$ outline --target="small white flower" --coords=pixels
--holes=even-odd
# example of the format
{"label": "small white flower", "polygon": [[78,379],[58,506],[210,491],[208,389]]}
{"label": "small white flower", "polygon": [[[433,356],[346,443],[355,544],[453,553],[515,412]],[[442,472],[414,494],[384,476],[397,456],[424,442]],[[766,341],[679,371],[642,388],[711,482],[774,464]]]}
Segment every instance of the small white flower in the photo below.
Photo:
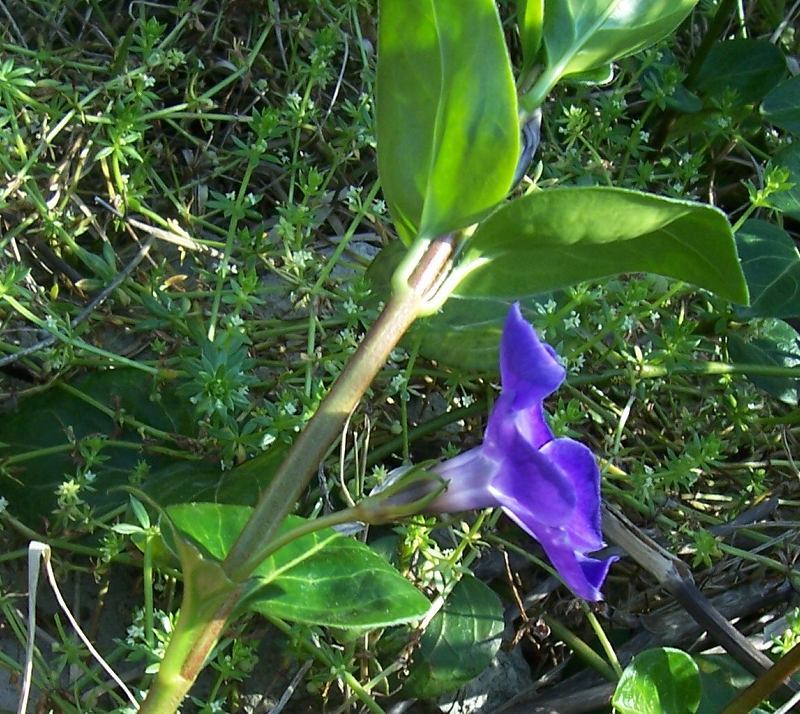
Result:
{"label": "small white flower", "polygon": [[401,391],[405,386],[405,376],[402,374],[396,374],[390,381],[389,389],[391,393],[396,393]]}
{"label": "small white flower", "polygon": [[349,186],[346,190],[344,196],[348,206],[352,210],[357,210],[361,204],[361,187]]}
{"label": "small white flower", "polygon": [[572,310],[569,315],[563,322],[564,326],[568,329],[576,329],[580,326],[581,322],[580,316],[577,312]]}
{"label": "small white flower", "polygon": [[144,640],[144,629],[142,626],[133,624],[128,627],[127,632],[126,642],[129,646],[133,646],[139,641]]}
{"label": "small white flower", "polygon": [[465,408],[470,406],[476,402],[476,398],[471,394],[465,394],[461,396],[461,405]]}
{"label": "small white flower", "polygon": [[408,359],[408,354],[402,347],[397,347],[391,351],[389,361],[397,363],[402,362]]}

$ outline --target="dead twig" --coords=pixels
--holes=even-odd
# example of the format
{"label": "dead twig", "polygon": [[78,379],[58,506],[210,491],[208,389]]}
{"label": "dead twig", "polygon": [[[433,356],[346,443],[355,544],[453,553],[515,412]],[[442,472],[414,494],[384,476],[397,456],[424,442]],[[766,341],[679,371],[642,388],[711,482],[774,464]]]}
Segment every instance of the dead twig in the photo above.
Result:
{"label": "dead twig", "polygon": [[620,546],[642,567],[653,575],[662,587],[672,594],[694,620],[709,633],[710,637],[720,645],[738,662],[757,678],[772,666],[772,661],[755,647],[715,609],[694,583],[691,572],[686,565],[663,549],[620,513],[615,513],[609,505],[603,506],[603,530],[608,539]]}

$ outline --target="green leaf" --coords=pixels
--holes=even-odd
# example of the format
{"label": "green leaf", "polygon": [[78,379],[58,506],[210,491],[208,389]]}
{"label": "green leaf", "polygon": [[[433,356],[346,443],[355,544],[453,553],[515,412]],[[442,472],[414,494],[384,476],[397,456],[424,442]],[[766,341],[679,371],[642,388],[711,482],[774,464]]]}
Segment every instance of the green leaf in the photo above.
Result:
{"label": "green leaf", "polygon": [[[292,541],[264,561],[256,570],[251,591],[246,597],[244,605],[247,609],[288,620],[319,625],[347,628],[375,628],[399,624],[421,618],[429,609],[429,602],[418,590],[380,556],[364,544],[330,529],[322,529]],[[251,507],[208,503],[184,503],[168,507],[167,512],[174,524],[215,559],[223,559],[252,513]],[[287,519],[279,533],[283,534],[305,523],[304,519],[292,516]]]}
{"label": "green leaf", "polygon": [[[800,334],[791,326],[782,320],[774,319],[767,319],[760,325],[759,337],[748,343],[737,335],[729,335],[728,340],[728,350],[731,361],[736,364],[753,364],[771,367],[794,368],[800,366]],[[800,401],[799,383],[797,379],[784,376],[747,375],[751,382],[760,388],[784,402],[796,406]]]}
{"label": "green leaf", "polygon": [[749,317],[783,317],[800,316],[800,256],[794,242],[790,236],[774,224],[759,220],[748,220],[735,235],[742,266],[749,288],[751,303],[749,307],[742,310],[743,315]]}
{"label": "green leaf", "polygon": [[523,54],[523,72],[529,71],[536,62],[543,38],[543,29],[545,0],[519,0],[518,7],[518,23]]}
{"label": "green leaf", "polygon": [[[459,296],[452,296],[442,312],[417,323],[412,334],[421,340],[420,353],[427,358],[436,360],[445,365],[462,369],[469,372],[497,373],[500,339],[504,322],[513,299],[464,298]],[[523,311],[529,315],[536,315],[538,306],[548,301],[554,293],[543,293],[535,296],[528,296],[519,300]]]}
{"label": "green leaf", "polygon": [[771,164],[787,169],[789,174],[788,181],[794,185],[791,189],[771,194],[768,199],[771,206],[800,221],[800,144],[796,143],[785,147],[773,157]]}
{"label": "green leaf", "polygon": [[[176,459],[151,450],[137,429],[119,423],[113,415],[124,414],[148,426],[171,433],[192,436],[197,427],[193,406],[176,396],[170,385],[159,385],[157,391],[150,378],[139,370],[122,368],[85,374],[65,384],[58,383],[23,400],[0,418],[0,443],[6,443],[1,456],[17,458],[0,476],[0,492],[9,502],[9,507],[13,515],[34,528],[40,528],[44,519],[50,518],[56,503],[55,489],[64,481],[75,475],[82,458],[74,445],[85,439],[96,439],[101,443],[100,460],[91,466],[95,479],[90,488],[83,488],[79,495],[100,514],[128,502],[128,494],[114,488],[129,483],[138,462],[145,462],[152,473],[176,464]],[[208,469],[207,462],[190,461],[179,465],[188,469]],[[151,394],[158,394],[160,401],[151,401]]]}
{"label": "green leaf", "polygon": [[692,92],[687,89],[683,84],[679,84],[675,88],[673,93],[664,99],[666,106],[678,112],[689,114],[700,112],[703,108],[703,102]]}
{"label": "green leaf", "polygon": [[612,705],[619,714],[691,714],[697,711],[700,704],[701,694],[701,684],[698,666],[689,654],[674,648],[665,647],[648,650],[637,655],[625,669],[612,699]]}
{"label": "green leaf", "polygon": [[[617,189],[593,188],[562,188],[534,194],[506,205],[492,216],[478,230],[467,248],[467,255],[482,256],[492,260],[469,276],[435,316],[420,320],[410,329],[409,340],[420,340],[420,353],[448,365],[472,371],[496,372],[500,332],[511,302],[519,300],[524,310],[535,315],[537,306],[554,296],[552,291],[558,288],[620,272],[662,272],[676,278],[693,281],[741,303],[747,301],[747,288],[737,260],[732,233],[723,215],[709,206]],[[377,296],[385,295],[395,265],[399,262],[405,249],[399,244],[391,244],[375,258],[367,274]],[[701,247],[700,257],[693,241]],[[660,264],[661,255],[668,259]]]}
{"label": "green leaf", "polygon": [[472,272],[455,291],[456,296],[478,298],[519,298],[588,280],[625,272],[652,272],[692,283],[743,305],[748,302],[747,287],[738,261],[732,232],[724,214],[711,206],[620,189],[580,187],[554,189],[530,194],[507,204],[480,225],[467,246],[465,260],[485,260],[486,264]]}
{"label": "green leaf", "polygon": [[767,40],[747,39],[735,39],[715,44],[700,69],[692,88],[719,98],[725,92],[735,91],[740,103],[747,104],[760,101],[774,87],[779,83],[786,72],[786,62],[780,50]]}
{"label": "green leaf", "polygon": [[519,132],[515,86],[501,25],[494,0],[381,0],[376,104],[379,174],[384,193],[400,236],[408,243],[418,235],[428,238],[473,224],[494,207],[509,191],[519,155]]}
{"label": "green leaf", "polygon": [[229,470],[223,471],[217,466],[194,462],[172,462],[151,471],[141,488],[162,506],[186,502],[187,498],[199,501],[254,506],[261,492],[269,483],[278,467],[282,462],[288,447],[282,444],[275,443],[268,450]]}
{"label": "green leaf", "polygon": [[491,662],[500,647],[504,626],[502,605],[497,595],[483,583],[470,575],[465,575],[454,588],[441,611],[433,618],[422,636],[419,649],[415,653],[403,691],[405,696],[429,699],[457,689],[482,672]]}
{"label": "green leaf", "polygon": [[149,515],[143,504],[139,500],[130,495],[129,500],[132,509],[140,527],[146,529],[150,528],[151,523],[150,520]]}
{"label": "green leaf", "polygon": [[546,53],[546,68],[531,94],[522,99],[525,109],[531,111],[541,104],[546,95],[559,79],[573,74],[582,73],[635,53],[657,42],[674,31],[696,4],[697,0],[545,0],[544,27],[544,45]]}
{"label": "green leaf", "polygon": [[744,689],[752,683],[755,677],[728,655],[693,655],[699,669],[703,694],[700,707],[697,714],[718,714]]}
{"label": "green leaf", "polygon": [[610,63],[583,72],[574,74],[565,79],[565,82],[570,85],[600,86],[608,84],[614,79],[614,65]]}
{"label": "green leaf", "polygon": [[780,84],[768,93],[761,105],[761,112],[765,119],[771,123],[790,132],[800,134],[800,74]]}
{"label": "green leaf", "polygon": [[[427,358],[439,361],[443,364],[470,371],[497,374],[499,343],[503,323],[513,299],[467,298],[452,295],[441,311],[430,317],[417,320],[405,337],[409,344],[419,344],[420,354]],[[398,241],[387,245],[373,260],[368,269],[367,274],[375,301],[385,300],[390,290],[392,275],[406,249]],[[524,311],[534,311],[537,305],[549,299],[550,293],[519,300]]]}

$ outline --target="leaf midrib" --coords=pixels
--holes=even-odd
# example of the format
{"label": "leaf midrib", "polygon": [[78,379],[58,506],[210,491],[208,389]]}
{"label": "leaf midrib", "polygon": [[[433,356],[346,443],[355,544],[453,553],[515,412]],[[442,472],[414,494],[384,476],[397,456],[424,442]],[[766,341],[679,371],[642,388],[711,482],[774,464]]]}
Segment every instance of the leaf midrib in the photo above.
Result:
{"label": "leaf midrib", "polygon": [[426,228],[427,216],[430,206],[434,175],[443,133],[441,127],[444,112],[445,78],[445,66],[440,19],[437,10],[437,0],[429,0],[435,29],[439,59],[439,79],[437,104],[433,127],[431,148],[425,185],[425,192],[419,222],[418,231],[422,234]]}

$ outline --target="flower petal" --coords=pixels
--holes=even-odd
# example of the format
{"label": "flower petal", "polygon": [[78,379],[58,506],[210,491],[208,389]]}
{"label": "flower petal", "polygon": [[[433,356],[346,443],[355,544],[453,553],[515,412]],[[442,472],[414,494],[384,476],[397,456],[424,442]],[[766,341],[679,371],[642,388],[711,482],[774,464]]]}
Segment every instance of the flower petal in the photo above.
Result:
{"label": "flower petal", "polygon": [[583,444],[568,438],[560,438],[550,442],[541,448],[541,453],[558,468],[560,472],[570,479],[570,485],[577,504],[569,522],[569,542],[575,550],[592,551],[604,547],[601,525],[600,504],[600,474],[596,459],[590,449]]}
{"label": "flower petal", "polygon": [[490,484],[498,470],[499,464],[487,454],[485,447],[476,447],[434,466],[430,470],[448,482],[447,488],[425,507],[427,513],[446,513],[491,507],[500,505],[490,488]]}
{"label": "flower petal", "polygon": [[504,326],[500,349],[500,366],[501,380],[504,392],[512,395],[514,409],[520,410],[541,402],[547,396],[555,391],[564,380],[566,372],[559,362],[553,349],[540,341],[532,325],[523,318],[518,303],[514,303],[510,309]]}
{"label": "flower petal", "polygon": [[540,541],[550,560],[557,570],[567,586],[578,596],[591,601],[597,601],[603,598],[600,590],[611,564],[618,558],[614,557],[603,559],[588,557],[582,553],[561,547],[546,541]]}
{"label": "flower petal", "polygon": [[491,484],[491,491],[505,509],[522,514],[524,518],[534,520],[541,524],[551,526],[563,524],[571,519],[576,508],[576,494],[573,475],[564,471],[558,461],[551,459],[547,454],[528,443],[522,434],[516,431],[505,444],[498,471]]}
{"label": "flower petal", "polygon": [[504,450],[505,446],[519,433],[533,448],[539,448],[553,439],[553,435],[546,421],[541,401],[532,405],[525,409],[519,410],[514,407],[514,397],[512,393],[503,392],[497,400],[489,417],[485,433],[484,442],[492,449]]}
{"label": "flower petal", "polygon": [[581,548],[575,548],[569,541],[569,529],[564,526],[544,526],[538,521],[527,521],[524,513],[511,511],[508,507],[503,507],[506,514],[540,543],[552,564],[558,572],[560,576],[573,593],[588,600],[595,601],[602,599],[601,589],[610,565],[618,559],[614,557],[603,559],[592,558],[586,555],[587,551]]}
{"label": "flower petal", "polygon": [[586,555],[605,546],[602,536],[600,510],[600,474],[594,455],[584,444],[564,438],[551,441],[539,450],[539,459],[561,475],[568,485],[561,486],[573,495],[574,507],[568,517],[560,520],[552,518],[550,501],[531,497],[524,501],[501,500],[505,512],[526,531],[539,541],[553,564],[565,582],[575,594],[589,600],[601,599],[600,589],[610,565],[615,559],[594,559]]}

